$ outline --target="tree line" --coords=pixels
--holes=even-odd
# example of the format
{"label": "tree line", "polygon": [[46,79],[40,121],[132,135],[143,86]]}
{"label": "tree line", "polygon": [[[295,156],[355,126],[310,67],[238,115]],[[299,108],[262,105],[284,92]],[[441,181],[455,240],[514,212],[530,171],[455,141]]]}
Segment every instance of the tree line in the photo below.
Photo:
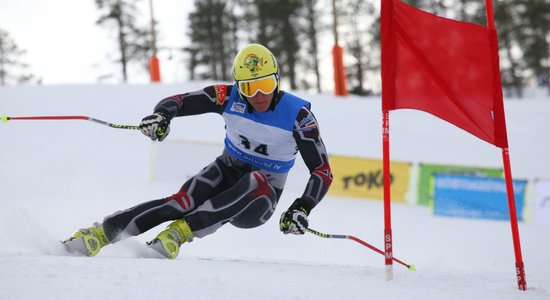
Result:
{"label": "tree line", "polygon": [[[231,81],[233,58],[239,48],[248,43],[255,42],[263,44],[273,51],[279,62],[283,80],[292,89],[313,89],[319,91],[333,88],[322,84],[332,77],[332,66],[322,66],[321,61],[331,61],[331,49],[333,45],[333,9],[331,0],[316,1],[312,0],[193,0],[194,9],[188,16],[189,26],[186,32],[191,43],[179,49],[187,57],[183,67],[187,69],[190,80],[214,80]],[[521,97],[525,86],[536,84],[548,86],[550,74],[550,2],[545,0],[497,0],[494,4],[496,25],[499,37],[499,49],[503,87],[507,95]],[[380,92],[380,41],[378,0],[336,0],[339,43],[344,49],[348,89],[352,93],[362,95]],[[145,73],[148,59],[152,51],[152,34],[148,26],[137,21],[144,18],[137,8],[138,0],[94,0],[101,15],[95,24],[115,33],[119,55],[116,61],[119,65],[123,81],[128,81],[127,66],[132,63],[142,65]],[[485,0],[401,0],[408,4],[443,17],[484,25],[486,21]],[[5,85],[21,52],[5,32],[0,30],[0,84]],[[162,43],[158,48],[163,51]]]}

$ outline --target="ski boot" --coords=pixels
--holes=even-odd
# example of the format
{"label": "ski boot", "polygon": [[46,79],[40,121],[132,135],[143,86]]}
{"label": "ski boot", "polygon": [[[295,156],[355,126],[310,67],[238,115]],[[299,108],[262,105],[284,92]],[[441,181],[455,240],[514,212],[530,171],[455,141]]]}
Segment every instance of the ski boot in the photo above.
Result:
{"label": "ski boot", "polygon": [[62,242],[64,246],[65,246],[69,253],[77,255],[88,256],[94,256],[98,254],[100,249],[110,243],[104,231],[102,224],[95,222],[91,227],[80,229],[75,233],[68,239]]}
{"label": "ski boot", "polygon": [[146,244],[152,248],[163,256],[170,259],[174,259],[178,256],[180,247],[183,243],[193,241],[194,236],[188,224],[184,219],[181,219],[171,223],[165,230],[158,234],[156,238]]}

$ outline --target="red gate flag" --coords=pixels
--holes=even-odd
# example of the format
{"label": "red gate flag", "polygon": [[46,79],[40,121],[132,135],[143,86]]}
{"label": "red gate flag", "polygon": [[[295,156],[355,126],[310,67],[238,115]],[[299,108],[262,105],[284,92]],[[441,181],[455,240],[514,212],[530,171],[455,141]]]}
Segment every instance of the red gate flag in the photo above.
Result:
{"label": "red gate flag", "polygon": [[382,99],[383,111],[408,108],[425,111],[449,122],[485,141],[501,148],[508,148],[499,66],[497,33],[495,29],[474,24],[447,19],[420,10],[396,0],[383,0],[381,12],[382,56]]}
{"label": "red gate flag", "polygon": [[407,108],[423,110],[451,123],[482,139],[502,149],[511,226],[515,253],[517,281],[520,290],[527,290],[517,222],[503,103],[499,68],[498,43],[493,14],[492,0],[486,0],[486,8],[488,28],[474,24],[445,19],[404,4],[397,0],[381,0],[382,88],[384,185],[384,234],[386,265],[386,280],[393,278],[392,259],[393,248],[391,225],[389,143],[389,110]]}

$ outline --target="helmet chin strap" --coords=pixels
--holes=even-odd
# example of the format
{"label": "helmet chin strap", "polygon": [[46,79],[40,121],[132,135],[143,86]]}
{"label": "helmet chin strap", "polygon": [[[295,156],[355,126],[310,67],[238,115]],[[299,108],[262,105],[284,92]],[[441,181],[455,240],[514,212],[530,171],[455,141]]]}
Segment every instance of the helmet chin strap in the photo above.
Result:
{"label": "helmet chin strap", "polygon": [[284,93],[283,91],[279,91],[279,90],[278,86],[277,89],[274,91],[272,100],[271,101],[270,107],[269,109],[273,111],[278,103],[280,99]]}
{"label": "helmet chin strap", "polygon": [[271,103],[270,108],[272,111],[276,108],[275,107],[279,101],[284,92],[280,91],[280,72],[278,69],[276,75],[275,73],[277,83],[277,87],[275,89]]}

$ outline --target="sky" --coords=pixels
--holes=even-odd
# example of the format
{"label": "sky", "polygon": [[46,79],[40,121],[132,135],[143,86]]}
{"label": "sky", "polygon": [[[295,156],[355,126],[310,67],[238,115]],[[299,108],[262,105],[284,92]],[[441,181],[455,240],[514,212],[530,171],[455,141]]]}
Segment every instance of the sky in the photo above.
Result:
{"label": "sky", "polygon": [[[22,60],[30,65],[29,71],[42,79],[42,84],[59,84],[96,83],[101,77],[104,82],[119,82],[119,65],[113,62],[118,55],[116,48],[116,38],[110,29],[94,24],[100,15],[94,0],[54,0],[50,1],[32,0],[2,0],[0,6],[0,28],[8,32],[19,48],[27,51]],[[185,31],[188,14],[192,8],[192,1],[164,0],[153,1],[155,18],[158,22],[159,44],[169,48],[180,48],[188,43]],[[172,59],[169,61],[170,53],[166,52],[160,54],[162,76],[164,82],[171,83],[187,79],[182,62],[184,56],[172,51]],[[142,0],[140,4],[143,25],[150,24],[149,0]],[[133,74],[129,81],[140,83],[149,81],[146,73],[137,77]],[[115,74],[116,78],[108,78],[109,74]]]}

